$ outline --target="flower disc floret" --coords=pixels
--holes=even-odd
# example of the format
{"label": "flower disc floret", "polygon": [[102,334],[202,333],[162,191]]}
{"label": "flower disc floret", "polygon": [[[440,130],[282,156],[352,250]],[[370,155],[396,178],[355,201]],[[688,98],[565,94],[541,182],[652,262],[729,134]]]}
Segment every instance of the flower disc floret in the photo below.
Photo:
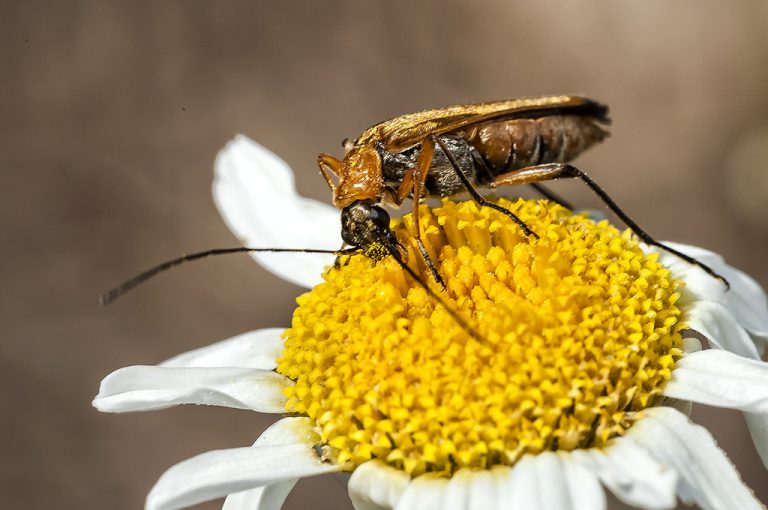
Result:
{"label": "flower disc floret", "polygon": [[645,255],[629,231],[621,232],[605,221],[598,223],[547,201],[497,201],[515,213],[541,237],[526,237],[517,225],[498,212],[469,203],[444,202],[441,208],[421,208],[423,239],[447,286],[444,290],[434,283],[417,256],[410,233],[412,219],[408,215],[394,227],[399,240],[409,245],[409,263],[450,308],[478,332],[473,336],[390,257],[376,263],[363,255],[352,256],[327,273],[324,282],[299,298],[277,371],[296,382],[287,391],[286,411],[308,416],[321,437],[319,444],[328,460],[352,468],[375,457],[412,475],[433,472],[450,474],[463,467],[486,469],[495,465],[512,465],[525,453],[598,447],[627,430],[640,410],[660,403],[662,391],[681,352],[681,312],[676,305],[682,284],[672,279],[655,254]]}

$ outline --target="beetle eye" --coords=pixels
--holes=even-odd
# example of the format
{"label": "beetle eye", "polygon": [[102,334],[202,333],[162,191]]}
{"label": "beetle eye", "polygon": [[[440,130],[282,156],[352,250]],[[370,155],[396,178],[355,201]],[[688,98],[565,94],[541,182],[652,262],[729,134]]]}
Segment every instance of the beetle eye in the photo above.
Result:
{"label": "beetle eye", "polygon": [[390,225],[390,217],[388,213],[382,208],[378,206],[374,206],[370,208],[369,217],[376,226],[388,229]]}

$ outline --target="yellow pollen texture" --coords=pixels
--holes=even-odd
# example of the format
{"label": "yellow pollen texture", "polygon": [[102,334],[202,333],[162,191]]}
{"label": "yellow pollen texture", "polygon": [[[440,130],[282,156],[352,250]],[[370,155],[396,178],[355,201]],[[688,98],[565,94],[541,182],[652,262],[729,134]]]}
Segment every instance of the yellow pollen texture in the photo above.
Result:
{"label": "yellow pollen texture", "polygon": [[[421,207],[423,241],[446,283],[445,291],[435,284],[417,254],[410,231],[412,220],[409,216],[392,226],[399,240],[409,248],[409,264],[445,303],[437,303],[390,256],[376,262],[363,255],[352,256],[327,273],[324,282],[299,298],[277,371],[296,382],[287,392],[286,412],[309,416],[320,437],[318,446],[326,459],[350,469],[375,457],[412,475],[433,472],[448,475],[462,467],[481,468],[514,464],[523,454],[601,446],[630,427],[638,411],[660,403],[662,389],[681,353],[681,312],[676,306],[682,283],[672,279],[655,255],[644,255],[630,231],[621,232],[605,221],[596,223],[548,201],[496,201],[515,213],[541,237],[529,238],[506,216],[475,204],[444,201],[441,208]],[[453,309],[477,334],[470,333],[444,307]]]}

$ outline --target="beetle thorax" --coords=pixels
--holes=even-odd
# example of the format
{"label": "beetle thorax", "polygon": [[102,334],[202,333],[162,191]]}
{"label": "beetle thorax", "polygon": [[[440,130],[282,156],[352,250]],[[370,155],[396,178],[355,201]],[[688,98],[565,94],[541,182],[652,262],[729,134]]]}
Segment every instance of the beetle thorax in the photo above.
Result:
{"label": "beetle thorax", "polygon": [[342,160],[339,181],[334,193],[334,204],[339,208],[343,208],[358,200],[374,200],[378,202],[382,197],[385,189],[385,184],[382,172],[382,164],[381,159],[376,149],[370,146],[358,146],[351,149]]}

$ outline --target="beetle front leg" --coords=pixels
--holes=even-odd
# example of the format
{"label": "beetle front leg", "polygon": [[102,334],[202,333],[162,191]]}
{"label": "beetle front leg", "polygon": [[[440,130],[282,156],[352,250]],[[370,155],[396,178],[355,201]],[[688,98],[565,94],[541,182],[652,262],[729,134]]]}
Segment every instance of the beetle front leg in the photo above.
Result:
{"label": "beetle front leg", "polygon": [[446,285],[437,268],[431,259],[421,239],[420,220],[420,211],[419,204],[425,188],[425,184],[434,153],[435,144],[433,138],[426,138],[422,143],[415,168],[407,172],[397,193],[397,198],[403,200],[410,190],[407,188],[412,188],[412,195],[414,230],[413,235],[423,260],[429,269],[435,281],[444,288]]}
{"label": "beetle front leg", "polygon": [[321,174],[327,183],[333,194],[335,191],[336,187],[331,177],[328,172],[330,171],[334,175],[338,177],[340,172],[341,162],[336,158],[328,154],[322,153],[317,158],[318,166]]}

